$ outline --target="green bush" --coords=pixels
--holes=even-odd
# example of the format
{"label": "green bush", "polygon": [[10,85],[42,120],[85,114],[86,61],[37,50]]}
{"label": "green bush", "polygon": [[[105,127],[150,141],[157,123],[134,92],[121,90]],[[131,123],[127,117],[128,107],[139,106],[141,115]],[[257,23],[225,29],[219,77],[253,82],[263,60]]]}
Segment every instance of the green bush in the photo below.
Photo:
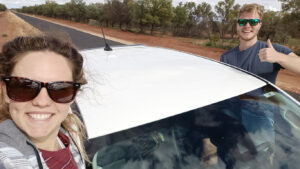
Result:
{"label": "green bush", "polygon": [[7,9],[5,5],[0,3],[0,11],[6,11]]}
{"label": "green bush", "polygon": [[212,43],[210,42],[208,42],[204,45],[207,46],[212,46]]}

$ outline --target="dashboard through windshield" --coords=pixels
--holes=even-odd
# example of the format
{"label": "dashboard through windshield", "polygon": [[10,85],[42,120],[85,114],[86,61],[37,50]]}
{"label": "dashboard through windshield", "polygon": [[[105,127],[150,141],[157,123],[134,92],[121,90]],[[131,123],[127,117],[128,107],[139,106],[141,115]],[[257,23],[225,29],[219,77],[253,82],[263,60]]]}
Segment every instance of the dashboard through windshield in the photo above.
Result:
{"label": "dashboard through windshield", "polygon": [[123,131],[89,140],[86,144],[87,151],[92,161],[91,167],[97,169],[199,169],[250,169],[254,168],[273,169],[294,169],[300,166],[300,105],[272,86],[268,85],[262,88],[216,103],[190,111],[171,117]]}

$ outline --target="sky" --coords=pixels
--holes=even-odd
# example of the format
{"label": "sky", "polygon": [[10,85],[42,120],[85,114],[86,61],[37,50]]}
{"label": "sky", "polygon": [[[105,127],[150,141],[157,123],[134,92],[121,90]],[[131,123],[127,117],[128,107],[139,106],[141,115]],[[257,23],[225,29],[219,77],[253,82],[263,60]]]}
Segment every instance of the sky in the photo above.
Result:
{"label": "sky", "polygon": [[[257,3],[263,5],[266,10],[270,10],[277,11],[281,10],[281,3],[277,0],[235,0],[235,4],[239,4],[242,5],[246,3]],[[30,6],[44,4],[45,2],[45,0],[0,0],[0,3],[5,4],[6,7],[10,9],[11,8],[20,8],[23,6]],[[214,7],[220,0],[177,0],[173,0],[173,5],[175,6],[179,5],[177,4],[182,1],[184,3],[188,1],[192,1],[196,3],[197,4],[204,2],[205,2],[209,3],[214,9]],[[87,3],[85,4],[100,2],[105,2],[105,0],[83,0]],[[55,0],[58,4],[62,4],[72,1],[70,0]]]}

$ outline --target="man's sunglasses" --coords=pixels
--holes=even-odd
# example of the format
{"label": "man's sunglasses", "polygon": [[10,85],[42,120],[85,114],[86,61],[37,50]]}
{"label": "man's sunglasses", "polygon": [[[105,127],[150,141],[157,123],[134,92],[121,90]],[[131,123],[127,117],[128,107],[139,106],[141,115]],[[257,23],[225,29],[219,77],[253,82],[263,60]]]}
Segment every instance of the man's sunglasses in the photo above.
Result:
{"label": "man's sunglasses", "polygon": [[238,19],[238,24],[241,26],[245,26],[247,23],[248,21],[251,26],[256,26],[260,21],[260,19]]}
{"label": "man's sunglasses", "polygon": [[46,82],[48,83],[32,80],[27,78],[10,76],[4,76],[6,77],[2,77],[2,79],[5,83],[8,97],[14,101],[23,102],[29,101],[35,98],[39,93],[44,86],[47,90],[48,94],[53,101],[59,103],[68,103],[72,101],[75,97],[77,92],[81,85],[80,83],[68,82],[68,81]]}

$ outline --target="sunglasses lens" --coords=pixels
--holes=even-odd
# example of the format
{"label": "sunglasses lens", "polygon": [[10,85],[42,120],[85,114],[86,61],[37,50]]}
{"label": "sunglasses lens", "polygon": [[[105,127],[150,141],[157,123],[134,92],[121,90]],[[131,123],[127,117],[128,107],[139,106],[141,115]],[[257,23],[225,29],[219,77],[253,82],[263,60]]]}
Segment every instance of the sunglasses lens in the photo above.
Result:
{"label": "sunglasses lens", "polygon": [[15,101],[19,101],[22,102],[32,100],[39,92],[39,84],[29,79],[13,77],[10,78],[5,80],[7,88],[7,94],[9,98]]}
{"label": "sunglasses lens", "polygon": [[255,26],[259,23],[259,19],[250,19],[250,21],[249,22],[251,26]]}
{"label": "sunglasses lens", "polygon": [[48,91],[49,95],[52,99],[53,100],[58,103],[68,103],[72,101],[73,100],[80,85],[77,85],[73,83],[67,82],[53,82],[55,83],[50,83],[48,87]]}
{"label": "sunglasses lens", "polygon": [[[71,102],[74,98],[76,94],[76,93],[80,87],[80,83],[66,82],[58,82],[44,83],[36,81],[31,80],[26,78],[16,77],[3,77],[3,81],[5,82],[7,91],[7,94],[9,98],[15,101],[23,102],[32,100],[33,99],[39,94],[40,90],[42,87],[46,87],[49,95],[52,100],[58,103],[67,103]],[[45,84],[47,86],[45,86],[41,84]]]}
{"label": "sunglasses lens", "polygon": [[238,19],[238,22],[240,26],[245,26],[247,23],[248,21],[251,26],[255,26],[261,21],[258,19]]}
{"label": "sunglasses lens", "polygon": [[246,25],[247,21],[246,19],[238,19],[238,22],[240,26],[242,26]]}

